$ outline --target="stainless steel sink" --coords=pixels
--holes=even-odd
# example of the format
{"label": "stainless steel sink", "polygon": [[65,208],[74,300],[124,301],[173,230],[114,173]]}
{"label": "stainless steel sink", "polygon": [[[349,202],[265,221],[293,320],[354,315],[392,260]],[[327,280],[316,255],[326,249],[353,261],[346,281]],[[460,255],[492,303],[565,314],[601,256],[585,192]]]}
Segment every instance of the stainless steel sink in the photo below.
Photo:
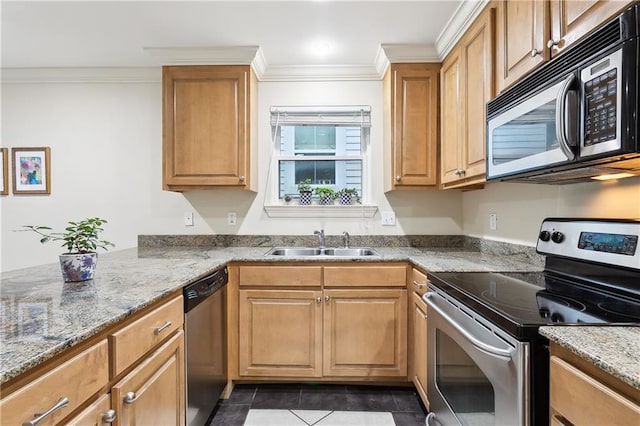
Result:
{"label": "stainless steel sink", "polygon": [[378,252],[371,248],[328,248],[322,249],[318,248],[298,247],[275,247],[266,253],[265,256],[294,257],[320,257],[324,256],[329,257],[357,257],[380,256]]}
{"label": "stainless steel sink", "polygon": [[379,253],[373,249],[369,248],[328,248],[324,250],[324,254],[328,256],[349,257],[377,256],[379,256]]}
{"label": "stainless steel sink", "polygon": [[317,256],[322,254],[322,250],[318,248],[311,248],[289,247],[276,247],[267,252],[265,256],[277,256],[294,257]]}

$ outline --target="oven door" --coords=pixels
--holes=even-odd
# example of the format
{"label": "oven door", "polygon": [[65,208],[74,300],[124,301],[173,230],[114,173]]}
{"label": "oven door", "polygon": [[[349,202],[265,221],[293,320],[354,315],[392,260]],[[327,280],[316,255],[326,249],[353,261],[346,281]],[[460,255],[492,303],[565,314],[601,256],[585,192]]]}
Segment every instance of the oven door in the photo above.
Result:
{"label": "oven door", "polygon": [[563,80],[544,89],[522,102],[512,107],[508,107],[488,118],[487,127],[487,179],[501,178],[569,163],[576,159],[577,143],[578,117],[577,78],[576,73],[569,73]]}
{"label": "oven door", "polygon": [[427,341],[428,394],[431,412],[427,418],[427,425],[529,425],[529,384],[528,377],[529,343],[519,342],[495,327],[485,319],[443,294],[440,290],[430,287],[430,291],[423,296],[428,310]]}

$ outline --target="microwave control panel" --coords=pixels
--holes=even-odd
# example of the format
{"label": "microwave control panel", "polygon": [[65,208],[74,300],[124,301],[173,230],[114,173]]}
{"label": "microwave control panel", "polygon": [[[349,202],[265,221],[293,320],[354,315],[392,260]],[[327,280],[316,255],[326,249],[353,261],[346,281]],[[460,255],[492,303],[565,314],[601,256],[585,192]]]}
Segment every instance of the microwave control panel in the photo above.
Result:
{"label": "microwave control panel", "polygon": [[620,119],[619,115],[620,109],[620,101],[619,90],[621,86],[621,51],[619,50],[581,69],[581,78],[584,90],[583,131],[583,147],[594,147],[607,142],[617,141],[617,137]]}

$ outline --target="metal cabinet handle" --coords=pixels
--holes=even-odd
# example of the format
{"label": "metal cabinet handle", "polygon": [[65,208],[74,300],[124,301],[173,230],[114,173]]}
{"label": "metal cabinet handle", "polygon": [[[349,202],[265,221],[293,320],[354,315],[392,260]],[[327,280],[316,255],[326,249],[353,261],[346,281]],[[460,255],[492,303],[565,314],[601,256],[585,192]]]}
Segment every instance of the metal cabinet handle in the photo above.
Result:
{"label": "metal cabinet handle", "polygon": [[127,392],[124,397],[123,399],[124,403],[129,404],[131,404],[135,402],[137,398],[137,395],[134,393],[136,392]]}
{"label": "metal cabinet handle", "polygon": [[103,413],[103,414],[101,419],[103,423],[113,423],[116,419],[116,414],[115,410],[111,409],[110,409]]}
{"label": "metal cabinet handle", "polygon": [[533,58],[541,54],[542,52],[542,51],[535,48],[533,48],[530,54],[532,58]]}
{"label": "metal cabinet handle", "polygon": [[427,415],[425,422],[426,425],[428,426],[432,426],[432,420],[435,420],[436,417],[435,413],[431,412]]}
{"label": "metal cabinet handle", "polygon": [[154,329],[154,333],[155,335],[159,335],[162,331],[168,328],[172,325],[171,321],[167,321],[166,323],[161,326]]}
{"label": "metal cabinet handle", "polygon": [[547,47],[550,49],[554,47],[554,46],[557,47],[559,45],[560,41],[561,40],[557,40],[550,39],[547,43]]}
{"label": "metal cabinet handle", "polygon": [[240,176],[239,178],[240,182],[244,182],[246,178],[244,177],[246,176]]}
{"label": "metal cabinet handle", "polygon": [[318,297],[315,299],[317,303],[321,303],[322,299],[321,297]]}
{"label": "metal cabinet handle", "polygon": [[419,289],[427,287],[427,283],[420,283],[414,280],[413,283],[414,286]]}
{"label": "metal cabinet handle", "polygon": [[325,301],[329,301],[330,300],[330,296],[328,295],[327,294],[324,298]]}
{"label": "metal cabinet handle", "polygon": [[396,176],[396,181],[399,182],[401,181],[401,176],[397,175],[399,176]]}
{"label": "metal cabinet handle", "polygon": [[35,413],[34,416],[35,418],[29,421],[25,421],[21,426],[35,426],[51,414],[56,411],[69,405],[69,401],[67,397],[62,397],[56,402],[54,406],[42,413]]}

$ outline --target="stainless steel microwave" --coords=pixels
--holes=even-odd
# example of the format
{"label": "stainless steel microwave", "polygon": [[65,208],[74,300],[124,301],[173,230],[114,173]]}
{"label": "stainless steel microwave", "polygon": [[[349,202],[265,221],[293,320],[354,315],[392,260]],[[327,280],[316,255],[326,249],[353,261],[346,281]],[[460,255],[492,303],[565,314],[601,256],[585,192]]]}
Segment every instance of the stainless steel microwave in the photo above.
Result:
{"label": "stainless steel microwave", "polygon": [[552,60],[495,98],[487,104],[487,180],[519,180],[554,184],[579,182],[599,175],[625,173],[640,175],[640,145],[638,141],[638,70],[640,59],[638,37],[640,30],[640,5],[636,4],[567,51]]}

